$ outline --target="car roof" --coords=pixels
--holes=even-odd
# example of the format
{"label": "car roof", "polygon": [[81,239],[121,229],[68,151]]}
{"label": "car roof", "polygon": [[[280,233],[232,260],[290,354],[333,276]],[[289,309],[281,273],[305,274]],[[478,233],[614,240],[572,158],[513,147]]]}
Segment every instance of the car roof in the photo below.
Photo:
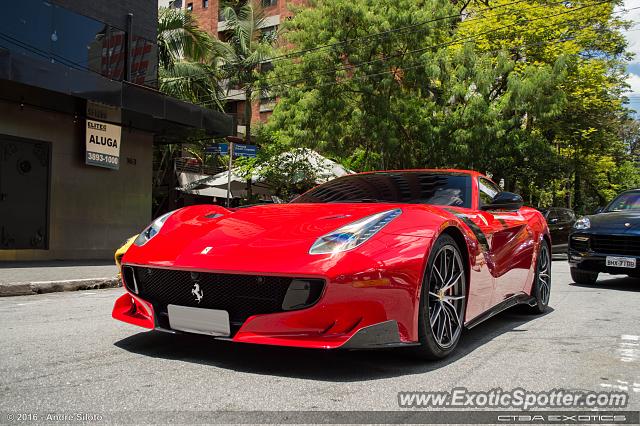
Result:
{"label": "car roof", "polygon": [[386,170],[370,171],[368,172],[356,173],[361,175],[364,174],[389,173],[397,173],[408,172],[412,173],[421,172],[431,173],[452,174],[461,174],[473,176],[479,176],[486,177],[485,175],[479,172],[470,170],[452,169],[435,169],[404,169]]}

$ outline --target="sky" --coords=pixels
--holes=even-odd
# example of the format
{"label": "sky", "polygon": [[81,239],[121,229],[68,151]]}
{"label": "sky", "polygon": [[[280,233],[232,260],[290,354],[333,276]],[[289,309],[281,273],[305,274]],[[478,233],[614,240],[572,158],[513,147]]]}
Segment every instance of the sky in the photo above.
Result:
{"label": "sky", "polygon": [[[640,119],[640,8],[624,13],[625,19],[632,21],[635,25],[628,31],[624,33],[629,43],[628,50],[636,55],[627,68],[629,75],[627,82],[630,86],[630,92],[627,94],[630,98],[630,107],[636,111],[636,117]],[[633,8],[640,7],[640,0],[625,0],[624,9],[628,10]]]}

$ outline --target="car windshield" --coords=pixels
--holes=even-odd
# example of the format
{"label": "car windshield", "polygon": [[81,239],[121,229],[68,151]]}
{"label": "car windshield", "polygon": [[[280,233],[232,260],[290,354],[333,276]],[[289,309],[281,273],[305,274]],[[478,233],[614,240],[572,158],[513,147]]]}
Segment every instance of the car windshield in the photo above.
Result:
{"label": "car windshield", "polygon": [[605,211],[610,212],[622,211],[627,210],[640,210],[640,192],[631,192],[627,193],[624,193],[620,195],[609,204]]}
{"label": "car windshield", "polygon": [[400,172],[383,172],[346,176],[330,181],[313,189],[292,201],[292,203],[339,203],[368,202],[427,204],[464,207],[471,207],[471,176],[460,173],[404,171]]}

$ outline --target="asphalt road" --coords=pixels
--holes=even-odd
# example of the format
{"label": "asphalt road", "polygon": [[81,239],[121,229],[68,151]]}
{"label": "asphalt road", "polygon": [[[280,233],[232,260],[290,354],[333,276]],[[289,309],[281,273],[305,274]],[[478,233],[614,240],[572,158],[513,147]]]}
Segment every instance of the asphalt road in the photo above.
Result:
{"label": "asphalt road", "polygon": [[550,311],[542,316],[528,316],[515,311],[507,311],[465,333],[455,355],[441,362],[419,362],[398,351],[319,351],[232,344],[197,336],[179,336],[150,332],[112,320],[110,315],[113,302],[123,289],[114,289],[5,298],[0,301],[0,412],[61,412],[69,410],[92,413],[128,413],[132,422],[142,412],[160,410],[398,410],[397,393],[401,391],[450,390],[459,386],[479,391],[495,388],[546,391],[556,388],[586,390],[627,390],[630,394],[630,410],[640,410],[640,281],[607,276],[595,287],[572,284],[566,261],[555,261],[553,267],[553,286]]}

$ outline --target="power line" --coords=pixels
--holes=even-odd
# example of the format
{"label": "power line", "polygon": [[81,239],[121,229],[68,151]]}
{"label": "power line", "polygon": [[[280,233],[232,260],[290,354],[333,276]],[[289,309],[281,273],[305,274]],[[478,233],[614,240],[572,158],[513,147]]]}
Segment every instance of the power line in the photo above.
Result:
{"label": "power line", "polygon": [[[305,87],[306,90],[312,90],[321,87],[341,85],[353,80],[360,80],[371,77],[389,74],[394,74],[397,70],[386,70],[386,71],[358,76],[349,77],[342,81],[335,81],[309,86]],[[572,41],[576,39],[576,37],[572,37],[551,41],[547,41],[511,46],[513,48],[519,48],[545,45]],[[401,68],[401,71],[418,68],[424,66],[424,62],[419,62],[419,63]],[[498,53],[505,50],[501,48],[490,51],[481,52],[484,54]],[[640,7],[637,7],[616,13],[626,12],[631,10],[640,9]],[[576,29],[579,30],[589,27],[591,25],[587,25]],[[601,15],[594,15],[589,18],[597,17]],[[556,25],[565,24],[566,22],[555,24]],[[278,84],[280,85],[285,85],[286,83]],[[275,85],[270,87],[275,87],[279,85]],[[454,44],[461,44],[458,42]]]}
{"label": "power line", "polygon": [[[272,58],[268,62],[274,62],[281,58],[285,58],[295,56],[302,56],[302,54],[356,41],[373,38],[407,29],[412,28],[447,19],[455,18],[459,18],[461,14],[456,14],[430,20],[404,27],[399,27],[388,30],[384,32],[376,33],[366,36],[353,38],[346,41],[323,45],[308,49],[290,53]],[[518,0],[513,2],[488,8],[474,10],[468,13],[468,15],[488,11],[492,11],[496,9],[520,3],[531,0]],[[484,15],[464,20],[463,23],[485,20],[494,17],[503,16],[511,12],[501,12],[497,14]],[[529,11],[556,5],[565,4],[567,0],[562,0],[556,2],[543,4],[533,7],[527,8],[526,11]],[[571,9],[559,14],[562,14],[596,6],[602,4],[608,3],[608,1],[604,0],[599,2]],[[341,69],[349,69],[380,61],[380,59],[363,63],[346,66]],[[209,78],[209,75],[192,77],[187,76],[182,78],[194,81]],[[523,21],[496,29],[496,31],[514,26],[521,25]],[[524,22],[530,22],[540,19],[544,19],[559,15],[550,15]],[[410,51],[393,56],[396,57],[415,52]],[[277,78],[275,77],[267,77],[266,80],[273,80]],[[325,68],[331,72],[335,69]],[[482,36],[482,33],[477,34]]]}
{"label": "power line", "polygon": [[[429,46],[409,52],[404,54],[419,52],[434,48],[443,47],[459,44],[468,41],[473,41],[479,36],[493,33],[514,25],[510,25],[481,33],[477,33],[462,39],[455,40],[444,43]],[[273,88],[301,82],[308,81],[305,77],[304,79],[298,79],[282,82],[264,87],[262,89],[267,90]],[[545,19],[563,14],[565,14],[579,10],[580,9],[573,9],[570,11],[566,11],[559,14],[545,16],[529,20],[527,21],[530,22],[536,20]],[[545,28],[550,28],[556,26],[563,25],[569,22],[575,22],[575,20],[571,21],[566,21],[554,24],[543,26]],[[366,64],[355,64],[345,69],[351,70]],[[369,62],[385,62],[392,57],[387,57],[387,58],[375,60]],[[589,17],[589,19],[603,15],[601,14],[597,14]],[[598,4],[593,4],[581,7],[584,8],[591,7]],[[496,50],[501,52],[505,49],[503,48]],[[578,29],[579,30],[587,27],[591,25],[588,25]],[[336,83],[334,82],[330,82],[329,85]],[[386,75],[389,71],[382,73]],[[599,5],[606,2],[600,2]],[[637,8],[629,9],[630,11]],[[206,100],[203,104],[207,104]],[[403,69],[407,69],[404,66]]]}
{"label": "power line", "polygon": [[[327,72],[322,72],[314,76],[325,75],[340,71],[350,71],[357,68],[379,62],[386,62],[390,59],[401,57],[411,54],[420,53],[434,48],[443,47],[459,44],[461,42],[472,41],[481,36],[485,36],[509,28],[522,25],[524,22],[529,23],[536,21],[550,18],[570,13],[608,2],[602,0],[601,2],[562,12],[552,15],[548,15],[519,22],[483,32],[473,34],[464,38],[455,39],[447,42],[421,48],[388,56],[384,58],[369,61],[351,65],[347,65],[339,67],[326,68]],[[303,81],[307,79],[299,79],[285,82],[284,84],[290,84]],[[553,26],[565,24],[572,21],[566,21],[559,24],[555,24],[544,26],[542,28],[548,28]],[[268,87],[277,87],[284,83],[278,83],[275,85],[268,85]],[[601,15],[592,15],[588,18],[590,19]]]}
{"label": "power line", "polygon": [[[397,32],[401,32],[435,22],[443,20],[460,18],[461,14],[459,13],[454,15],[450,15],[433,19],[402,27],[397,27],[384,31],[367,35],[368,36],[356,37],[342,41],[314,47],[312,48],[292,52],[271,58],[271,61],[274,62],[283,59],[288,59],[312,52],[363,40],[382,36]],[[470,12],[466,13],[467,16],[476,13],[505,7],[524,2],[528,2],[531,0],[518,0],[513,2],[487,8],[474,10]],[[541,7],[545,7],[548,5],[542,5]]]}
{"label": "power line", "polygon": [[[508,25],[492,30],[490,30],[484,33],[477,33],[473,35],[473,37],[480,36],[512,27],[521,25],[528,22],[533,22],[537,20],[558,16],[566,13],[578,11],[582,9],[593,7],[601,4],[608,3],[608,1],[600,1],[600,2],[568,10],[555,15],[549,15],[533,19],[531,19]],[[418,49],[392,55],[383,59],[378,59],[351,65],[346,65],[342,67],[329,69],[330,68],[324,68],[330,72],[346,70],[351,70],[351,69],[388,59],[405,56],[406,54],[419,53],[422,49]],[[484,20],[493,17],[506,15],[507,11],[497,15],[482,16],[464,21],[464,23],[471,22],[477,20]],[[544,7],[566,3],[564,0],[557,2],[526,9],[528,11]],[[275,78],[268,78],[265,80],[272,80]]]}

